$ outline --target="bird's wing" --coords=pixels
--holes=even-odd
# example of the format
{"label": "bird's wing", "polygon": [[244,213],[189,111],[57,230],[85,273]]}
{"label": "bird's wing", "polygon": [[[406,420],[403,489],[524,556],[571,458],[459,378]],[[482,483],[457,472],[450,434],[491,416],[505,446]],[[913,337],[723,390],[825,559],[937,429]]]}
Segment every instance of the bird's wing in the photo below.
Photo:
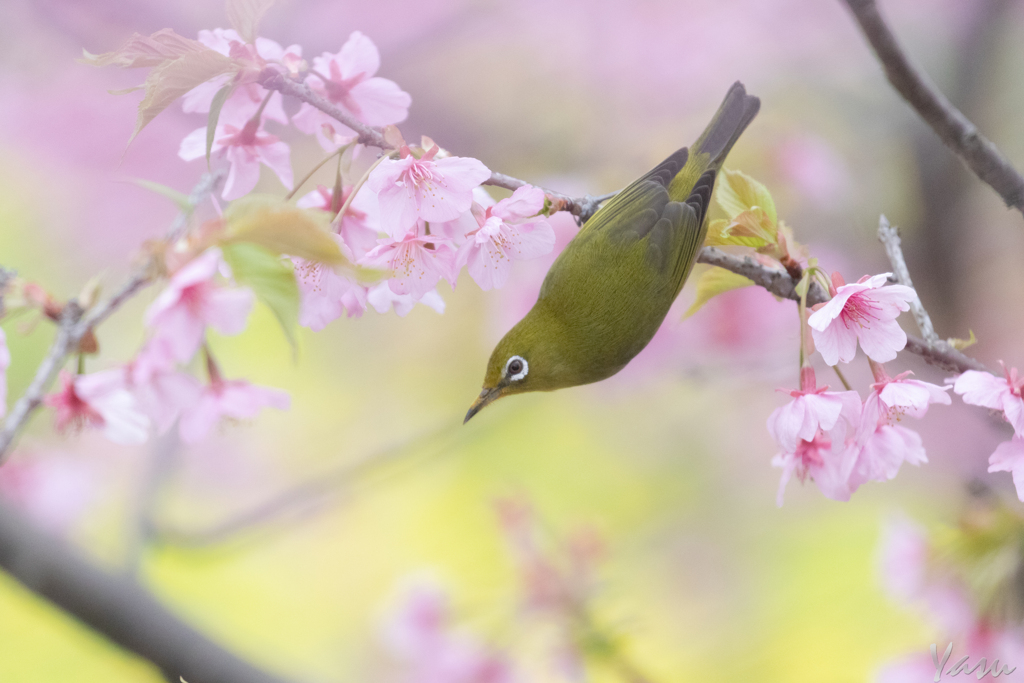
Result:
{"label": "bird's wing", "polygon": [[645,237],[659,219],[669,199],[667,187],[686,164],[689,151],[682,147],[648,173],[632,183],[614,197],[584,225],[579,237],[604,233],[614,241],[634,241]]}
{"label": "bird's wing", "polygon": [[702,173],[684,203],[670,201],[668,186],[686,164],[688,156],[687,148],[682,148],[645,175],[623,190],[587,223],[580,235],[581,243],[600,234],[620,248],[626,248],[642,240],[647,241],[647,260],[658,272],[670,273],[668,280],[676,293],[680,289],[692,266],[696,253],[702,245],[705,234],[705,219],[712,195],[716,173],[714,169]]}

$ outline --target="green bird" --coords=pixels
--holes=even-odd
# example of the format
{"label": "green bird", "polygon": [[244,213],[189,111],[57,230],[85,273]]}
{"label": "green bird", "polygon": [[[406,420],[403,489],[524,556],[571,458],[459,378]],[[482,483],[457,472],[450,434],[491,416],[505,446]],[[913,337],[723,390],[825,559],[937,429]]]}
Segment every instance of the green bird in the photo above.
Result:
{"label": "green bird", "polygon": [[620,371],[651,341],[683,286],[706,236],[708,212],[716,177],[732,147],[759,110],[760,99],[747,95],[743,84],[734,83],[713,119],[691,149],[682,148],[622,191],[595,213],[554,262],[544,280],[536,305],[498,343],[489,360],[482,391],[468,411],[465,422],[498,398],[511,394],[553,390],[600,381]]}

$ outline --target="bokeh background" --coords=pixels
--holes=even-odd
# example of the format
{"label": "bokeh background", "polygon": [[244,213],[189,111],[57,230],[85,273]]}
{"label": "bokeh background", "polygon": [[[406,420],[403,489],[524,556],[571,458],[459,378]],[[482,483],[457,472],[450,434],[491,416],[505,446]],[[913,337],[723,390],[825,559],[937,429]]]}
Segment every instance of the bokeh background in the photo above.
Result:
{"label": "bokeh background", "polygon": [[[901,512],[928,524],[954,523],[965,501],[965,484],[978,476],[1012,499],[1010,476],[985,474],[988,454],[1007,434],[978,409],[937,407],[919,424],[930,464],[905,468],[893,483],[867,485],[847,504],[825,500],[813,485],[791,484],[783,509],[774,504],[779,474],[765,420],[797,379],[796,308],[755,288],[729,293],[683,321],[690,288],[651,346],[618,376],[597,385],[503,400],[461,427],[493,344],[531,305],[549,261],[518,264],[506,288],[485,294],[465,275],[454,292],[443,288],[444,315],[420,306],[405,318],[372,312],[302,336],[295,357],[266,309],[257,309],[244,336],[212,340],[226,374],[289,390],[293,408],[228,427],[195,449],[161,441],[139,449],[114,446],[100,436],[56,437],[43,410],[0,475],[0,494],[113,570],[133,573],[165,603],[212,638],[265,668],[310,681],[391,680],[403,670],[389,649],[386,624],[412,583],[436,585],[449,596],[453,624],[514,660],[521,680],[566,680],[556,615],[527,606],[530,588],[495,503],[529,508],[552,553],[565,552],[581,534],[597,541],[591,603],[595,621],[651,680],[865,681],[894,656],[924,652],[940,635],[926,617],[890,599],[880,585],[876,559],[883,520]],[[267,15],[260,33],[283,44],[300,43],[307,57],[338,49],[353,30],[365,32],[381,49],[381,72],[413,96],[405,138],[428,134],[454,153],[479,158],[489,167],[575,196],[616,190],[698,135],[733,80],[762,98],[762,110],[729,159],[773,191],[780,214],[825,266],[852,278],[889,269],[874,236],[880,212],[902,228],[912,276],[942,335],[980,338],[972,353],[988,365],[1021,362],[1024,229],[993,192],[973,178],[891,90],[844,6],[836,0],[420,1],[281,0]],[[0,11],[0,264],[66,298],[101,271],[110,285],[126,273],[142,242],[163,233],[176,208],[126,180],[143,177],[187,192],[205,168],[176,158],[178,144],[205,120],[172,106],[126,150],[139,96],[107,93],[142,81],[143,74],[87,68],[76,57],[116,49],[131,34],[169,27],[184,35],[227,25],[220,3],[81,0],[9,0]],[[1019,168],[1024,164],[1024,4],[1007,0],[885,0],[881,6],[910,53]],[[159,682],[161,675],[0,574],[0,682]],[[12,351],[10,396],[21,394],[54,334],[51,324],[4,323]],[[142,341],[141,313],[154,294],[149,291],[102,328],[95,370],[126,361]],[[316,142],[290,131],[297,178],[322,157]],[[940,383],[942,375],[903,355],[890,368]],[[613,668],[594,660],[589,680],[622,680]],[[291,491],[273,513],[245,522],[247,513]],[[855,363],[848,374],[866,396],[867,365]],[[260,190],[283,193],[277,179],[265,172]],[[562,245],[575,230],[567,220],[558,226]]]}

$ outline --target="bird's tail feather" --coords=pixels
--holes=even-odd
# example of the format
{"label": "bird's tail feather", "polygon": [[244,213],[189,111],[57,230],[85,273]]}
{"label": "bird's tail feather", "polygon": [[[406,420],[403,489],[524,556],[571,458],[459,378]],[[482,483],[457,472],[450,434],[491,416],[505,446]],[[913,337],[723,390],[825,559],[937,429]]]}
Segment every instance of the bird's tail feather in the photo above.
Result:
{"label": "bird's tail feather", "polygon": [[739,137],[759,111],[760,101],[757,97],[748,95],[742,83],[738,81],[733,84],[711,122],[691,149],[691,154],[708,154],[707,168],[719,168]]}

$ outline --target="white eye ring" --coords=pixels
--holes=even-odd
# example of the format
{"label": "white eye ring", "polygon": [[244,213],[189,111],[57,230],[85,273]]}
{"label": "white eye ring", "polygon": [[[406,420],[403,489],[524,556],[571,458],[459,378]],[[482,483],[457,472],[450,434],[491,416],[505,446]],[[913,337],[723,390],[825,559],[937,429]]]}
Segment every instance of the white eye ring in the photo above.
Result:
{"label": "white eye ring", "polygon": [[[518,381],[523,379],[529,372],[529,367],[527,361],[520,356],[516,355],[511,357],[510,357],[506,363],[504,374],[509,381]],[[509,377],[509,366],[515,361],[519,361],[522,365],[522,369],[517,373]]]}

